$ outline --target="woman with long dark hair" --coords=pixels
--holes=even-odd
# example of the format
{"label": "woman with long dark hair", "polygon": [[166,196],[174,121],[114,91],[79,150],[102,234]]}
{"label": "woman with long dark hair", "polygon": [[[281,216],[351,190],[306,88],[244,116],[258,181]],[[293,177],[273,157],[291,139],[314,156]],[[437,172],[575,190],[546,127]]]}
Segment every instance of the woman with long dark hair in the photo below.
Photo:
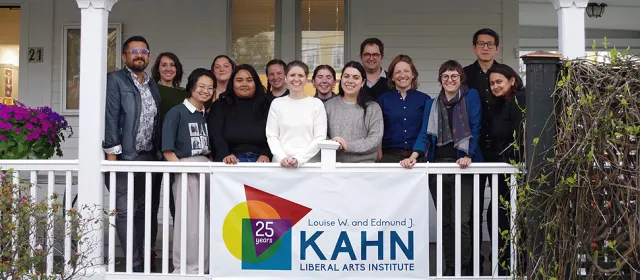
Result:
{"label": "woman with long dark hair", "polygon": [[[526,104],[523,82],[519,75],[510,67],[504,64],[494,64],[487,72],[489,79],[489,87],[494,97],[489,116],[483,116],[489,119],[489,147],[484,151],[483,156],[487,162],[502,162],[506,163],[521,162],[523,158],[524,138],[524,111]],[[510,201],[510,188],[507,184],[508,176],[501,173],[497,179],[498,195],[506,201]],[[500,203],[498,209],[498,227],[502,230],[510,228],[509,211]],[[510,257],[510,244],[505,244],[509,241],[499,236],[490,236],[498,239],[499,248],[507,248],[499,255],[499,263],[509,263]],[[500,265],[498,269],[499,276],[509,275],[507,271]],[[492,229],[493,215],[487,215],[488,228]],[[488,209],[492,209],[493,200],[491,200]],[[490,183],[494,188],[492,179]]]}
{"label": "woman with long dark hair", "polygon": [[328,125],[328,137],[340,144],[337,156],[337,162],[365,162],[372,163],[376,161],[383,134],[384,128],[382,113],[379,105],[370,98],[365,89],[366,75],[364,67],[359,62],[351,61],[344,66],[342,74],[338,96],[325,102]]}
{"label": "woman with long dark hair", "polygon": [[214,103],[209,120],[211,141],[216,148],[216,155],[215,160],[230,164],[235,164],[239,162],[270,162],[272,156],[266,139],[266,122],[270,103],[266,96],[265,90],[254,67],[246,63],[237,67],[231,75],[226,91],[226,97]]}
{"label": "woman with long dark hair", "polygon": [[[482,115],[481,101],[477,90],[468,88],[465,84],[465,73],[462,67],[457,61],[449,60],[442,64],[439,70],[438,80],[442,86],[439,96],[426,102],[422,126],[410,157],[400,162],[401,166],[408,168],[413,168],[417,158],[424,155],[429,162],[457,163],[460,168],[466,168],[473,162],[482,162],[483,160],[478,144]],[[455,174],[442,174],[442,193],[443,231],[444,256],[446,263],[445,276],[453,276],[455,268],[455,243],[460,242],[462,257],[461,261],[463,276],[471,275],[471,229],[469,225],[473,203],[473,175],[465,174],[461,176],[461,240],[455,240],[454,236]],[[429,175],[429,186],[432,197],[437,197],[437,180],[435,175]]]}

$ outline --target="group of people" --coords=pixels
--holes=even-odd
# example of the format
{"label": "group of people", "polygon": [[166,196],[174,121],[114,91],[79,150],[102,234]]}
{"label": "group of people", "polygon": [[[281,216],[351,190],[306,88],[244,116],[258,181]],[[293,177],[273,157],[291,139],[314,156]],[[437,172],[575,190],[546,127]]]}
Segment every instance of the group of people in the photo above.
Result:
{"label": "group of people", "polygon": [[[442,86],[439,95],[434,99],[418,90],[418,72],[411,58],[402,54],[395,57],[385,72],[381,64],[384,57],[384,44],[377,38],[366,39],[360,46],[360,62],[351,61],[344,65],[337,93],[332,91],[337,81],[335,69],[328,65],[321,65],[314,69],[311,81],[316,89],[315,97],[305,95],[304,90],[310,70],[302,61],[285,62],[276,58],[266,65],[268,87],[263,87],[256,68],[247,64],[237,65],[229,56],[217,55],[209,69],[199,68],[189,74],[185,88],[181,87],[183,68],[177,56],[169,52],[159,54],[149,76],[145,71],[149,63],[150,46],[141,36],[130,37],[124,44],[122,58],[126,67],[108,74],[104,150],[108,160],[205,162],[214,161],[235,164],[242,162],[276,162],[286,168],[295,168],[320,159],[318,142],[329,139],[338,142],[337,161],[353,163],[394,162],[411,169],[418,162],[454,162],[464,169],[473,162],[506,162],[521,160],[520,151],[514,147],[522,140],[523,126],[524,91],[522,80],[512,68],[493,60],[499,49],[499,36],[494,30],[482,29],[473,35],[472,48],[478,59],[464,69],[456,60],[445,61],[440,67],[437,79]],[[198,218],[205,218],[205,232],[208,228],[209,217],[199,217],[199,197],[204,194],[199,193],[199,174],[188,174],[187,185],[182,187],[182,174],[171,175],[171,212],[174,219],[174,241],[187,234],[187,273],[198,273],[198,253],[200,246],[209,249],[208,244],[198,244]],[[445,275],[454,275],[454,175],[443,175],[443,230],[446,266]],[[462,258],[463,274],[471,273],[471,230],[473,207],[473,175],[462,175]],[[143,263],[144,209],[144,174],[134,174],[135,219],[133,233],[133,271],[142,271]],[[116,228],[122,248],[126,248],[127,174],[116,174]],[[152,200],[152,248],[155,248],[161,176],[154,176]],[[180,242],[173,242],[173,263],[175,271],[180,271]],[[501,229],[509,227],[505,209],[501,208],[498,222]],[[501,196],[508,197],[509,189],[504,180],[499,180],[498,186]],[[436,198],[436,179],[429,179],[432,196]],[[187,228],[181,228],[182,211],[187,211]],[[180,205],[185,192],[187,205]],[[485,182],[488,177],[483,175],[480,182]],[[480,185],[483,194],[485,184]]]}

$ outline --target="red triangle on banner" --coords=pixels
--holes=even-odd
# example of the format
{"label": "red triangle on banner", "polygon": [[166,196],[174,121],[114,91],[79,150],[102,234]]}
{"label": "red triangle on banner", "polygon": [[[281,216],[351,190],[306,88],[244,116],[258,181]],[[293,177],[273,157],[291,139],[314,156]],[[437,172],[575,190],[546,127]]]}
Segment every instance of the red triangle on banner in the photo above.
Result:
{"label": "red triangle on banner", "polygon": [[277,212],[281,219],[291,219],[291,226],[293,226],[309,213],[312,209],[294,202],[263,191],[247,185],[244,185],[245,190],[246,200],[248,201],[252,200],[264,202],[273,208]]}

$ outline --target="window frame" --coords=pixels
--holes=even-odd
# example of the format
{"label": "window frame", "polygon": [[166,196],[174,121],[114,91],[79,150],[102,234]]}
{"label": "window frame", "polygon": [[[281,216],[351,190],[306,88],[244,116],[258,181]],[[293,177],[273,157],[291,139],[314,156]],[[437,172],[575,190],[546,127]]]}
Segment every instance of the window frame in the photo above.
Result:
{"label": "window frame", "polygon": [[[69,116],[79,116],[79,109],[73,109],[67,108],[67,68],[67,62],[68,58],[67,53],[67,33],[71,30],[80,30],[82,25],[78,23],[62,24],[62,33],[61,35],[62,41],[60,77],[60,110],[62,115]],[[116,70],[121,69],[122,65],[122,61],[119,56],[122,52],[122,23],[108,23],[108,29],[115,29],[116,35],[115,50],[116,58],[115,64]],[[79,53],[78,58],[79,60]]]}

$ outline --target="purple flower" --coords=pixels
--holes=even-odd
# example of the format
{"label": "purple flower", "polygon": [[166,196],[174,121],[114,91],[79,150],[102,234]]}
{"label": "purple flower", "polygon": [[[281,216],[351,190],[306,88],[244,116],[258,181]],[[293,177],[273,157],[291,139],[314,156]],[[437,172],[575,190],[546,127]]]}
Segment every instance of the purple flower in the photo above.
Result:
{"label": "purple flower", "polygon": [[40,133],[37,129],[36,131],[34,131],[30,133],[26,136],[26,140],[28,141],[32,141],[38,139],[40,135]]}
{"label": "purple flower", "polygon": [[20,128],[16,127],[14,131],[16,132],[14,133],[21,133],[21,132]]}
{"label": "purple flower", "polygon": [[25,125],[25,128],[29,130],[33,130],[34,128],[33,124],[29,122],[28,121]]}
{"label": "purple flower", "polygon": [[9,111],[7,110],[2,109],[1,111],[0,109],[0,119],[2,119],[7,120],[11,118],[11,115]]}
{"label": "purple flower", "polygon": [[8,141],[7,140],[6,136],[0,134],[0,140],[4,141]]}
{"label": "purple flower", "polygon": [[1,122],[0,123],[0,129],[9,130],[11,130],[13,127],[11,123]]}

